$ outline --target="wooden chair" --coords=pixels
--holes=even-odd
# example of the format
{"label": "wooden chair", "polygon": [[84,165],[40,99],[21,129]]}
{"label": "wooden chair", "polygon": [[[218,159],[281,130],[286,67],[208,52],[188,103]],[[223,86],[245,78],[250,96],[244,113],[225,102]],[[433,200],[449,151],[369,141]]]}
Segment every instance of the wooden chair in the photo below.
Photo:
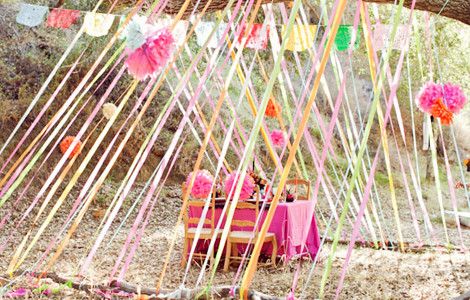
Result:
{"label": "wooden chair", "polygon": [[[309,201],[310,199],[310,190],[311,182],[308,180],[294,178],[296,179],[287,180],[286,183],[286,187],[290,186],[294,186],[295,187],[294,194],[296,195],[296,199],[299,200],[304,200]],[[299,187],[304,185],[305,189],[305,194],[299,194]]]}
{"label": "wooden chair", "polygon": [[[181,263],[182,267],[186,267],[188,250],[196,235],[198,225],[201,219],[201,216],[190,216],[189,211],[193,208],[201,208],[201,213],[206,204],[205,200],[198,200],[189,198],[188,207],[183,216],[184,224],[184,239],[182,259]],[[215,233],[218,239],[223,231],[215,229],[215,189],[213,190],[209,209],[203,222],[203,227],[199,235],[199,241],[210,241]],[[193,259],[198,258],[202,260],[206,258],[206,253],[193,253]],[[211,266],[214,258],[213,254],[215,251],[212,251],[210,259],[210,264]],[[183,182],[183,194],[184,196],[185,186]],[[195,225],[191,227],[190,225]]]}
{"label": "wooden chair", "polygon": [[[255,200],[255,202],[238,202],[236,208],[237,209],[251,210],[254,211],[254,221],[235,219],[235,215],[232,220],[231,227],[236,226],[246,230],[231,230],[228,236],[226,246],[226,252],[224,266],[224,272],[228,271],[230,263],[234,261],[240,261],[243,259],[238,254],[238,244],[243,244],[256,243],[260,229],[255,227],[259,214],[260,201],[259,190],[257,190]],[[271,265],[276,267],[276,260],[278,248],[275,234],[268,232],[266,235],[264,242],[271,242],[273,247],[271,258]],[[244,229],[248,227],[251,229]],[[258,227],[261,227],[261,223]]]}

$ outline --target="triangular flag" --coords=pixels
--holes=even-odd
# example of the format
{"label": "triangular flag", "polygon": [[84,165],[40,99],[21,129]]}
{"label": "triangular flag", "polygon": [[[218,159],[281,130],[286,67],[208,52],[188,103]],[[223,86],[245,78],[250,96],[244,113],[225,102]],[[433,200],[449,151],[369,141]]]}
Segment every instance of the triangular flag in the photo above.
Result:
{"label": "triangular flag", "polygon": [[100,37],[108,34],[109,30],[113,23],[115,15],[109,14],[105,14],[99,13],[87,12],[85,16],[84,23],[84,28],[85,32],[91,36]]}
{"label": "triangular flag", "polygon": [[[315,25],[294,25],[294,26],[288,38],[286,49],[292,51],[297,51],[295,52],[303,51],[309,48],[313,47],[314,43],[317,26]],[[281,35],[284,37],[286,31],[287,25],[282,25],[281,31]]]}
{"label": "triangular flag", "polygon": [[[377,51],[381,50],[386,49],[389,44],[391,32],[392,32],[392,26],[385,24],[376,24],[374,27],[373,37],[374,43],[374,49]],[[408,34],[406,26],[398,25],[397,32],[394,40],[391,44],[392,49],[399,50],[408,50],[409,46],[406,42]]]}
{"label": "triangular flag", "polygon": [[46,25],[50,27],[61,28],[65,29],[70,27],[70,26],[76,22],[76,21],[80,16],[80,11],[76,10],[62,9],[58,8],[54,8],[50,13],[47,18]]}
{"label": "triangular flag", "polygon": [[[247,41],[245,45],[246,48],[258,49],[258,50],[267,48],[269,33],[269,29],[270,31],[269,25],[259,24],[253,24],[250,32],[247,37]],[[238,42],[241,43],[245,34],[246,25],[244,25],[238,38]]]}
{"label": "triangular flag", "polygon": [[[212,31],[215,26],[215,22],[199,22],[196,27],[195,30],[196,35],[197,39],[197,43],[199,46],[203,46],[206,41],[209,37]],[[226,27],[226,23],[222,22],[217,29],[214,35],[213,35],[208,43],[208,47],[211,48],[216,48],[218,45],[219,40],[221,39],[224,31]]]}
{"label": "triangular flag", "polygon": [[21,3],[20,10],[16,18],[16,22],[23,25],[30,27],[34,27],[40,25],[44,20],[46,15],[49,10],[48,7],[36,5]]}
{"label": "triangular flag", "polygon": [[[354,28],[352,25],[341,25],[339,26],[337,34],[335,38],[335,45],[337,50],[340,51],[344,51],[348,50],[350,46]],[[359,26],[356,33],[356,38],[354,44],[354,49],[358,49],[360,42],[361,29]]]}

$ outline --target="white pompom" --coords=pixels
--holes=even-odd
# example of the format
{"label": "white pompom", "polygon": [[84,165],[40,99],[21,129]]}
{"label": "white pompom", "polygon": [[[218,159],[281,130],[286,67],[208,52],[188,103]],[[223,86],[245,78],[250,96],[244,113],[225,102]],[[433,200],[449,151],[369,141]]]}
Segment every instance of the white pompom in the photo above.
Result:
{"label": "white pompom", "polygon": [[114,115],[117,108],[113,103],[105,103],[102,108],[102,111],[105,118],[109,119]]}

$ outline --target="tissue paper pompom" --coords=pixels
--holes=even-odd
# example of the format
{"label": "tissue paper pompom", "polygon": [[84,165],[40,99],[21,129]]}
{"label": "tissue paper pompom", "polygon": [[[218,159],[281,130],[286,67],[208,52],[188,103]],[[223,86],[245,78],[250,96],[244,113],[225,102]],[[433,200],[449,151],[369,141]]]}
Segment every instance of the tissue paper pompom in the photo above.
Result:
{"label": "tissue paper pompom", "polygon": [[265,114],[268,117],[272,118],[276,118],[280,115],[281,111],[281,107],[271,99],[269,99],[266,109]]}
{"label": "tissue paper pompom", "polygon": [[102,111],[105,118],[109,120],[113,115],[114,115],[117,108],[113,103],[105,103],[102,108]]}
{"label": "tissue paper pompom", "polygon": [[452,123],[453,119],[453,114],[447,107],[443,102],[442,99],[439,99],[432,105],[431,110],[431,115],[436,118],[440,119],[442,124],[445,125],[449,125]]}
{"label": "tissue paper pompom", "polygon": [[274,145],[274,146],[279,147],[281,148],[285,146],[286,140],[285,142],[285,137],[284,133],[280,130],[273,130],[270,134],[270,136],[271,140]]}
{"label": "tissue paper pompom", "polygon": [[421,90],[419,94],[418,95],[418,104],[420,108],[423,112],[431,113],[431,109],[433,104],[438,100],[436,99],[442,98],[443,94],[443,90],[441,85],[432,82],[428,82]]}
{"label": "tissue paper pompom", "polygon": [[[74,140],[76,138],[73,136],[68,136],[64,138],[60,144],[60,150],[62,154],[65,154],[68,149]],[[79,140],[70,154],[69,157],[71,160],[74,156],[79,154],[81,150],[81,143]]]}
{"label": "tissue paper pompom", "polygon": [[450,111],[454,113],[458,113],[462,110],[465,105],[467,100],[464,93],[461,88],[457,85],[449,84],[451,83],[445,83],[443,89],[444,97],[447,107]]}
{"label": "tissue paper pompom", "polygon": [[143,80],[149,77],[155,77],[158,72],[163,68],[170,59],[175,46],[174,38],[171,33],[166,27],[150,35],[142,46],[133,51],[129,49],[127,49],[129,53],[125,63],[128,68],[129,73],[138,80]]}
{"label": "tissue paper pompom", "polygon": [[[251,198],[253,194],[255,187],[255,183],[252,177],[247,174],[246,175],[241,190],[239,199],[242,200],[246,200]],[[225,181],[225,186],[224,190],[227,198],[229,196],[233,185],[233,189],[232,196],[233,197],[239,178],[240,177],[238,172],[234,172],[229,175]],[[236,183],[235,181],[236,177],[237,179]]]}
{"label": "tissue paper pompom", "polygon": [[[198,199],[207,198],[208,196],[211,192],[214,179],[210,172],[206,170],[199,170],[196,174],[195,180],[191,190],[191,194],[193,197]],[[188,187],[190,183],[193,173],[192,171],[188,176],[186,182],[186,186]]]}

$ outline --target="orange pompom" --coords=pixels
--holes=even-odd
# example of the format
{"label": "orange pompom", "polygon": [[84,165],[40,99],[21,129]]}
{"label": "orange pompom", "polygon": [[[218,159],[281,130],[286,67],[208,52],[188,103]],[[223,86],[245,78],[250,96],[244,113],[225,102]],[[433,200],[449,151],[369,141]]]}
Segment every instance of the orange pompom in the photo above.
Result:
{"label": "orange pompom", "polygon": [[[60,151],[63,153],[61,154],[65,154],[68,149],[74,140],[76,138],[73,136],[68,136],[64,138],[60,144]],[[75,146],[72,152],[70,153],[69,157],[71,160],[74,156],[79,154],[81,150],[81,143],[79,140],[78,142]]]}
{"label": "orange pompom", "polygon": [[431,107],[431,115],[436,118],[440,118],[442,124],[445,125],[449,125],[452,123],[453,119],[453,114],[447,107],[444,103],[440,97]]}
{"label": "orange pompom", "polygon": [[281,114],[281,109],[280,105],[276,104],[272,98],[270,99],[269,99],[265,113],[265,114],[267,117],[276,118]]}

